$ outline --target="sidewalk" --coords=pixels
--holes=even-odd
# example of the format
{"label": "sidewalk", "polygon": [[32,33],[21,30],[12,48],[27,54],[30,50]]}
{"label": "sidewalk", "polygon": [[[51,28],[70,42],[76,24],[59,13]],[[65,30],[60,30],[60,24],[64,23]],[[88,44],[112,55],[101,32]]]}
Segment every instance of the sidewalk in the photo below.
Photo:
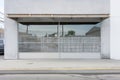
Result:
{"label": "sidewalk", "polygon": [[3,60],[4,56],[2,55],[0,55],[0,60]]}
{"label": "sidewalk", "polygon": [[60,59],[62,60],[54,59],[45,59],[47,60],[40,59],[42,60],[0,60],[0,73],[120,73],[120,61],[116,60],[98,60],[100,59],[96,60],[97,59],[90,60],[92,59],[88,60],[72,59]]}

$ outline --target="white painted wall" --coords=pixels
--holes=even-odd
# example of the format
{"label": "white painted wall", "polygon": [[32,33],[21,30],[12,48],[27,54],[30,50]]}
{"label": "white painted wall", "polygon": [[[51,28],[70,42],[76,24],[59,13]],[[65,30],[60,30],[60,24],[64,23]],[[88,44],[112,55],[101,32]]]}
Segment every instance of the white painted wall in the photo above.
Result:
{"label": "white painted wall", "polygon": [[6,12],[10,14],[109,14],[109,1],[111,0],[5,0]]}
{"label": "white painted wall", "polygon": [[120,60],[120,45],[119,47],[120,43],[120,7],[119,9],[120,5],[120,0],[111,0],[111,12],[110,10],[111,15],[109,16],[111,16],[110,20],[111,24],[110,22],[111,27],[110,30],[110,36],[111,34],[110,39],[110,45],[111,43],[110,48],[111,59],[116,59]]}
{"label": "white painted wall", "polygon": [[101,31],[101,57],[104,59],[109,59],[110,57],[110,19],[108,19],[110,18],[106,19],[100,23]]}
{"label": "white painted wall", "polygon": [[18,44],[17,31],[17,22],[11,19],[7,18],[5,18],[5,29],[4,27],[5,31],[5,43],[4,41],[5,45],[5,52],[4,55],[5,53],[4,58],[7,59],[17,59],[18,48]]}

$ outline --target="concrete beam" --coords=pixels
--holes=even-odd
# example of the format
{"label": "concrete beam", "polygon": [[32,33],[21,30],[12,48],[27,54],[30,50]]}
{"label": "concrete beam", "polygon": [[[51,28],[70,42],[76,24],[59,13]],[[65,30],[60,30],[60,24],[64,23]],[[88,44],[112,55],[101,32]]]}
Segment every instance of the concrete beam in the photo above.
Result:
{"label": "concrete beam", "polygon": [[19,18],[32,17],[32,18],[35,17],[35,18],[38,17],[44,17],[42,18],[51,17],[49,18],[53,17],[60,18],[62,17],[67,18],[73,17],[72,18],[76,17],[74,18],[95,18],[100,17],[101,18],[105,18],[109,17],[109,14],[8,14],[7,17],[12,18]]}

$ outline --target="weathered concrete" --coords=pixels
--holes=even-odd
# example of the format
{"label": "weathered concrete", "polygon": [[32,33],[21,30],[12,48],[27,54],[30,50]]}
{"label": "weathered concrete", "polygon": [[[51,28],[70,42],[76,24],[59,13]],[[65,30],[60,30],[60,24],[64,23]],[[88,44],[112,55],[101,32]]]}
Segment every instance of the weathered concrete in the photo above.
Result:
{"label": "weathered concrete", "polygon": [[16,74],[12,75],[8,74],[9,75],[0,75],[0,80],[120,80],[120,74],[105,74],[93,75],[94,74],[90,75],[74,74]]}
{"label": "weathered concrete", "polygon": [[52,59],[48,60],[1,60],[0,63],[0,73],[120,73],[120,61],[112,60],[77,60],[79,59],[75,60],[74,59],[72,60],[65,59],[59,60]]}

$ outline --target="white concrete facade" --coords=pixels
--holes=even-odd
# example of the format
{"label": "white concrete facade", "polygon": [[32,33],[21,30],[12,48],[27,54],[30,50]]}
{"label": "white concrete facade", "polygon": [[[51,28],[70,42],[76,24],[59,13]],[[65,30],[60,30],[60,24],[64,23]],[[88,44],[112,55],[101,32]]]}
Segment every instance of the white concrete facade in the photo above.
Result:
{"label": "white concrete facade", "polygon": [[[77,1],[71,0],[48,0],[47,2],[44,0],[36,0],[38,1],[30,0],[23,0],[25,1],[19,0],[5,0],[5,12],[6,16],[5,21],[5,59],[17,59],[19,58],[18,55],[19,54],[18,49],[18,32],[17,28],[18,24],[16,18],[15,20],[8,17],[9,14],[20,14],[25,15],[23,14],[30,16],[33,14],[35,15],[36,14],[57,14],[76,14],[87,15],[86,17],[88,17],[88,15],[108,15],[109,16],[110,14],[110,17],[106,18],[99,23],[101,27],[101,58],[109,59],[107,58],[114,59],[120,59],[120,50],[118,44],[120,44],[120,37],[115,36],[118,35],[120,33],[119,28],[119,24],[120,18],[118,10],[118,7],[114,6],[117,3],[119,3],[119,1],[112,0],[76,0]],[[111,1],[111,9],[110,6],[110,2]],[[22,6],[19,6],[19,4],[22,4]],[[27,56],[22,56],[25,57]]]}
{"label": "white concrete facade", "polygon": [[[111,1],[107,0],[91,0],[93,1],[89,0],[74,0],[76,1],[71,0],[67,1],[68,0],[46,0],[48,1],[44,0],[35,0],[37,1],[31,0],[27,0],[23,1],[19,0],[15,1],[17,0],[11,0],[7,1],[7,0],[5,1],[6,9],[7,14],[109,14],[109,2]],[[17,5],[19,4],[23,5],[21,6]]]}
{"label": "white concrete facade", "polygon": [[5,29],[5,42],[4,40],[5,46],[5,57],[4,55],[5,59],[17,59],[18,57],[17,58],[18,52],[18,36],[17,32],[18,34],[17,29],[17,22],[11,19],[7,18],[4,19],[6,19],[5,24],[5,26],[9,26],[9,28],[7,27],[3,28]]}
{"label": "white concrete facade", "polygon": [[[111,7],[110,14],[111,12],[110,17],[110,53],[111,59],[120,59],[120,50],[119,46],[120,42],[119,43],[120,39],[120,36],[119,38],[120,30],[119,32],[120,28],[119,26],[120,24],[120,10],[119,5],[120,1],[116,0],[111,0],[110,4],[111,2]],[[119,6],[114,6],[117,5]]]}
{"label": "white concrete facade", "polygon": [[102,58],[109,59],[110,57],[110,19],[109,18],[104,20],[100,23],[101,25],[101,54]]}

